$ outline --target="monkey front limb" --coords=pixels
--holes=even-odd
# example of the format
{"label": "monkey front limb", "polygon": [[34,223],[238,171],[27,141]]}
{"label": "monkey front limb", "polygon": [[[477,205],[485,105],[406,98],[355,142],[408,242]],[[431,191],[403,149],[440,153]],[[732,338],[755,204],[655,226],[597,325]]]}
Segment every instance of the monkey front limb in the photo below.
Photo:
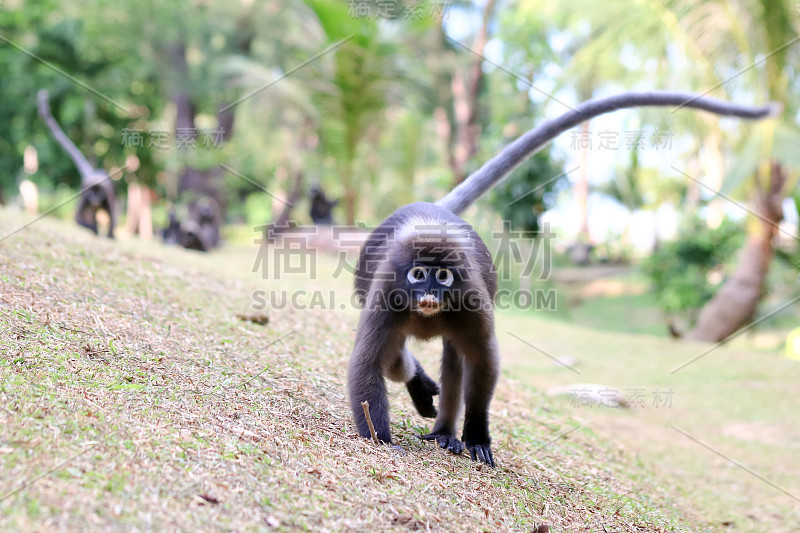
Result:
{"label": "monkey front limb", "polygon": [[404,346],[405,339],[390,333],[385,312],[369,310],[365,308],[362,312],[356,337],[357,341],[351,356],[348,372],[348,389],[352,413],[360,436],[371,439],[372,434],[362,408],[362,402],[367,401],[370,407],[370,413],[377,438],[384,443],[392,444],[389,422],[389,406],[384,375],[391,363],[388,359],[389,355],[400,353]]}

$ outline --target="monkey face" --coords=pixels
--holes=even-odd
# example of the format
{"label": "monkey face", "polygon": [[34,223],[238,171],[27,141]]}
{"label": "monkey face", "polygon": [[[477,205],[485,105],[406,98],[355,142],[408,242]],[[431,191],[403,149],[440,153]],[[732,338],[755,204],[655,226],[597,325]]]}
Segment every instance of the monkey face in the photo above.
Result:
{"label": "monkey face", "polygon": [[98,208],[103,204],[106,199],[106,195],[101,186],[97,185],[93,185],[88,189],[84,193],[84,197],[87,203],[93,207]]}
{"label": "monkey face", "polygon": [[411,267],[405,274],[407,287],[411,296],[411,309],[423,316],[428,317],[434,316],[446,309],[452,300],[452,296],[455,290],[456,276],[452,270],[443,266],[435,265],[422,265],[418,264]]}
{"label": "monkey face", "polygon": [[213,207],[204,204],[199,207],[198,212],[198,217],[201,223],[213,222],[215,217],[215,213]]}

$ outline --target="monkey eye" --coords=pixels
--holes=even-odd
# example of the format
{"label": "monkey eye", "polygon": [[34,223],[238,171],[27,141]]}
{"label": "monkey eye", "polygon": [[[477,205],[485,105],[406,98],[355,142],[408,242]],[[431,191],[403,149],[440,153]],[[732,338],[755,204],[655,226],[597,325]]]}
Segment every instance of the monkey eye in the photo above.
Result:
{"label": "monkey eye", "polygon": [[447,269],[439,269],[436,274],[436,279],[438,283],[447,287],[451,286],[454,278],[452,272]]}
{"label": "monkey eye", "polygon": [[427,271],[424,267],[416,266],[409,270],[407,276],[408,281],[412,283],[418,283],[425,280],[427,276]]}

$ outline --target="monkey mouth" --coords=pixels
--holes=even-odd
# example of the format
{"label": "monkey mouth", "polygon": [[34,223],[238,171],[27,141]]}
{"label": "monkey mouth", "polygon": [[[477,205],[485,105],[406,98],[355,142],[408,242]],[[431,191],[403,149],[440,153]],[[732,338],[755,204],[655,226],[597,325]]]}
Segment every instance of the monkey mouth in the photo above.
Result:
{"label": "monkey mouth", "polygon": [[428,294],[422,297],[417,301],[416,310],[421,315],[428,317],[438,314],[442,308],[439,299],[432,295]]}

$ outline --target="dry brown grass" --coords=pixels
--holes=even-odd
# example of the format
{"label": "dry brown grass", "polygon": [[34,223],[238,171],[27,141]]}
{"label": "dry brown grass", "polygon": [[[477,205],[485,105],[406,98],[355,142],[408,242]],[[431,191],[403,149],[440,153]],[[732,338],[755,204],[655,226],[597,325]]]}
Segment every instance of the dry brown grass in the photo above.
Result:
{"label": "dry brown grass", "polygon": [[[269,324],[241,320],[237,315],[250,315],[250,286],[238,278],[211,274],[214,259],[152,245],[134,247],[95,238],[52,220],[43,220],[0,244],[0,530],[288,530],[345,531],[387,530],[530,531],[544,522],[554,531],[695,531],[691,520],[646,472],[575,424],[554,401],[504,375],[492,407],[497,469],[492,471],[415,439],[427,422],[416,415],[403,390],[392,386],[394,436],[406,454],[357,437],[345,401],[345,364],[350,348],[355,314],[321,310],[268,311]],[[7,211],[0,211],[0,227],[11,229],[21,220]],[[421,358],[433,368],[432,349]]]}

